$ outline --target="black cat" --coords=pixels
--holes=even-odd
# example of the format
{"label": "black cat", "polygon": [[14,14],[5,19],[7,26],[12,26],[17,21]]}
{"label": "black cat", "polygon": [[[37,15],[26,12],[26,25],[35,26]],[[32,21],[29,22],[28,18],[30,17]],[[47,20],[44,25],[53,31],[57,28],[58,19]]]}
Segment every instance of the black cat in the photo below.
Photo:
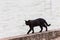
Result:
{"label": "black cat", "polygon": [[45,27],[47,32],[47,26],[50,26],[52,24],[48,24],[45,19],[41,18],[39,18],[34,20],[30,20],[26,21],[25,19],[25,23],[27,26],[28,24],[30,28],[28,32],[26,33],[29,34],[29,33],[32,29],[32,33],[34,33],[34,27],[39,26],[40,26],[41,30],[39,31],[42,32],[44,26]]}

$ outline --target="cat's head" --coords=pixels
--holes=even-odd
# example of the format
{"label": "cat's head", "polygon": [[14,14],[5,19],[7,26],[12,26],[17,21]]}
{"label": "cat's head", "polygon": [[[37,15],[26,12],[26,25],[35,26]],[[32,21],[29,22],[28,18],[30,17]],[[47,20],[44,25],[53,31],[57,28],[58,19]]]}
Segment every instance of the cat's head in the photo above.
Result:
{"label": "cat's head", "polygon": [[26,21],[25,19],[25,24],[28,25],[30,24],[30,20]]}

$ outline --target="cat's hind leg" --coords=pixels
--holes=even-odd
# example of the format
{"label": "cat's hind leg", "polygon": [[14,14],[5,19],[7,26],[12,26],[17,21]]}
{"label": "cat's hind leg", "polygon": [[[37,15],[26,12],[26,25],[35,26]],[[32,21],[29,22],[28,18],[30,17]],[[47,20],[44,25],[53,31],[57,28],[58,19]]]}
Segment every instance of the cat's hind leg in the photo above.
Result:
{"label": "cat's hind leg", "polygon": [[39,31],[42,32],[43,28],[44,27],[40,26],[41,30]]}

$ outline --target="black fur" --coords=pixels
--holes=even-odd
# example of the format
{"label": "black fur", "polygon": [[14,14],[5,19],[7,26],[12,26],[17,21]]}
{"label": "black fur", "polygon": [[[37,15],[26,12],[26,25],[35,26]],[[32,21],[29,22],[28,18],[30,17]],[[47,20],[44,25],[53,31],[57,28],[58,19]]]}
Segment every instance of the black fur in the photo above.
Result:
{"label": "black fur", "polygon": [[39,31],[42,32],[44,26],[45,27],[47,32],[47,26],[50,26],[52,24],[47,24],[46,20],[42,18],[39,18],[34,20],[30,20],[26,21],[25,19],[25,23],[27,26],[28,24],[30,28],[28,32],[26,33],[29,34],[29,33],[32,29],[32,33],[34,33],[34,27],[39,26],[40,26],[41,30]]}

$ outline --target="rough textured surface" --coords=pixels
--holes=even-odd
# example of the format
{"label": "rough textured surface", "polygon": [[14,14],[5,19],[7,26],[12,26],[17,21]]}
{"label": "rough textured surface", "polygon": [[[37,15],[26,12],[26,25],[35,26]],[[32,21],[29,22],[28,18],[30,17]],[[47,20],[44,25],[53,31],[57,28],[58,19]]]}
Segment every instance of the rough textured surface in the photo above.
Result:
{"label": "rough textured surface", "polygon": [[10,37],[1,39],[0,40],[59,40],[60,38],[60,30],[55,30],[57,31],[49,31],[40,33],[28,34],[29,35],[25,34],[27,35],[22,35]]}

